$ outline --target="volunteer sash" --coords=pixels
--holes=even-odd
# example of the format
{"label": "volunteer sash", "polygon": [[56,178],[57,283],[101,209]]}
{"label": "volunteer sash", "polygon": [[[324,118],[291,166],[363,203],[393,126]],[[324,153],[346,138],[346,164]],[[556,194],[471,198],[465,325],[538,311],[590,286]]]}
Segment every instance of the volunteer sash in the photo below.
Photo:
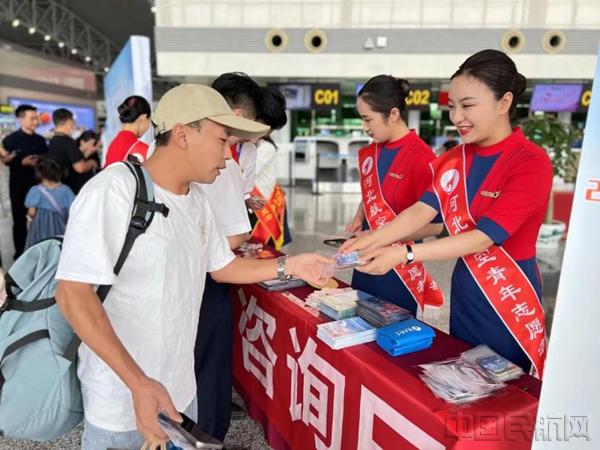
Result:
{"label": "volunteer sash", "polygon": [[[488,249],[476,254],[461,257],[484,295],[532,363],[532,374],[541,379],[546,355],[546,338],[544,314],[541,303],[532,285],[519,266],[501,246],[494,245]],[[434,173],[433,188],[439,202],[443,218],[450,235],[455,235],[476,229],[476,223],[470,213],[466,186],[466,155],[464,144],[461,149],[449,152],[430,164]]]}
{"label": "volunteer sash", "polygon": [[[251,233],[250,239],[266,244],[272,238],[275,247],[278,251],[283,245],[284,241],[284,223],[285,201],[285,194],[277,183],[269,200],[261,210],[255,210],[254,212],[257,218],[257,221]],[[252,196],[257,196],[266,200],[259,190],[255,187],[251,193]]]}
{"label": "volunteer sash", "polygon": [[[359,155],[359,162],[361,182],[362,201],[366,219],[371,230],[376,230],[390,222],[397,216],[385,200],[381,188],[377,166],[377,159],[380,145],[372,144],[360,150]],[[444,302],[444,296],[442,291],[420,262],[414,262],[410,264],[400,264],[393,269],[412,296],[419,307],[423,310],[425,305],[440,308]],[[399,245],[414,244],[411,240],[402,243],[398,242],[392,245]],[[389,169],[392,170],[396,160]]]}

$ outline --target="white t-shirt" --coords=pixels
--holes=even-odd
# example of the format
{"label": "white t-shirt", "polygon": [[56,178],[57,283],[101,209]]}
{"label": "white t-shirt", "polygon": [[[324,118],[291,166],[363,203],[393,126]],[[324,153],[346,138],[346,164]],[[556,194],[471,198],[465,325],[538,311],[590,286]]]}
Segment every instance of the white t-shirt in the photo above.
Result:
{"label": "white t-shirt", "polygon": [[220,174],[212,184],[203,184],[199,185],[207,197],[213,212],[216,218],[219,229],[226,236],[233,236],[245,233],[250,232],[251,228],[247,210],[244,200],[243,180],[241,170],[238,164],[231,159],[226,161],[226,168],[222,170]]}
{"label": "white t-shirt", "polygon": [[243,186],[245,198],[249,198],[252,191],[255,185],[257,154],[257,146],[249,142],[244,142],[239,149],[239,164],[241,169],[243,180]]}
{"label": "white t-shirt", "polygon": [[277,183],[277,151],[274,145],[270,142],[262,141],[257,150],[256,167],[256,174],[255,185],[268,202]]}
{"label": "white t-shirt", "polygon": [[[156,212],[148,230],[137,239],[118,277],[114,276],[113,269],[122,247],[133,207],[135,178],[123,164],[114,164],[89,181],[80,192],[71,208],[56,278],[93,284],[114,284],[104,304],[104,308],[119,339],[144,372],[164,385],[178,410],[183,411],[196,395],[194,368],[194,348],[206,273],[216,271],[229,264],[234,258],[227,241],[218,228],[208,203],[198,186],[192,185],[187,195],[176,195],[154,184],[155,201],[165,204],[169,209],[168,218]],[[86,420],[96,426],[113,431],[129,431],[137,428],[130,391],[112,370],[86,346],[82,345],[79,350],[78,374],[81,381]]]}

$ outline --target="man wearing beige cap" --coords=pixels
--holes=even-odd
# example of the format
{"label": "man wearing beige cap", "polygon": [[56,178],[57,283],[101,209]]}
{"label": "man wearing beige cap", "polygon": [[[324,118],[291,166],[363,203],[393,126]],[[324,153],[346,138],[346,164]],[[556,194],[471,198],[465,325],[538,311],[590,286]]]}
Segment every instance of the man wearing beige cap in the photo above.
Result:
{"label": "man wearing beige cap", "polygon": [[[59,281],[56,298],[64,315],[83,342],[79,350],[78,370],[84,403],[85,421],[82,448],[88,450],[112,448],[139,450],[144,440],[154,441],[168,438],[156,420],[162,410],[175,420],[181,419],[177,411],[185,411],[192,418],[196,416],[193,349],[206,273],[222,283],[251,283],[292,274],[318,284],[324,283],[320,268],[332,261],[315,254],[304,254],[276,260],[239,259],[232,254],[225,238],[216,227],[214,217],[206,200],[196,183],[211,183],[218,175],[229,153],[226,143],[229,135],[256,137],[268,131],[264,125],[235,116],[221,95],[207,86],[184,84],[170,90],[161,98],[153,117],[157,128],[156,150],[144,165],[152,179],[155,201],[169,208],[168,218],[157,213],[144,234],[137,239],[118,277],[114,275],[113,268],[124,241],[134,203],[135,181],[124,164],[114,164],[87,183],[72,206],[56,277]],[[105,303],[101,304],[93,285],[113,285]]]}

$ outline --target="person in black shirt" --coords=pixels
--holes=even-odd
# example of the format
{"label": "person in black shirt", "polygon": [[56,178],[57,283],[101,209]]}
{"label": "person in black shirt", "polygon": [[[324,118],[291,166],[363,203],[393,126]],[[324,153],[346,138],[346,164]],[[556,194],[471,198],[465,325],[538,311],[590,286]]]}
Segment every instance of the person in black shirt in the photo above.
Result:
{"label": "person in black shirt", "polygon": [[2,160],[10,168],[9,183],[9,189],[13,222],[13,238],[15,249],[15,258],[21,255],[24,249],[27,233],[25,199],[29,189],[37,183],[34,172],[34,166],[39,156],[45,154],[48,150],[45,139],[34,132],[39,122],[36,108],[30,105],[20,105],[15,112],[20,125],[19,129],[6,137],[1,144],[5,151]]}
{"label": "person in black shirt", "polygon": [[76,140],[79,150],[83,155],[85,161],[92,160],[96,160],[97,167],[85,173],[74,173],[75,182],[76,188],[75,192],[79,191],[87,181],[89,181],[92,177],[98,173],[100,166],[100,159],[98,153],[100,145],[100,136],[92,130],[86,130]]}
{"label": "person in black shirt", "polygon": [[76,127],[76,125],[73,114],[67,109],[61,108],[54,111],[53,116],[53,120],[55,127],[54,137],[50,140],[49,147],[48,158],[52,159],[60,165],[65,174],[65,183],[77,194],[81,186],[77,175],[88,173],[98,167],[97,162],[93,159],[86,160],[84,153],[81,152],[77,143],[71,136]]}

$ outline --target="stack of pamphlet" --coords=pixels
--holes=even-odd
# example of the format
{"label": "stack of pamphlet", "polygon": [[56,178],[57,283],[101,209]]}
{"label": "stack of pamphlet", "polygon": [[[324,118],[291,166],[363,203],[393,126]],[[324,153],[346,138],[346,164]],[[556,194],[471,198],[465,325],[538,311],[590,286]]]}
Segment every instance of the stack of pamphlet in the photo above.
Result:
{"label": "stack of pamphlet", "polygon": [[338,320],[355,316],[357,300],[370,295],[350,288],[341,288],[339,289],[326,289],[314,292],[309,295],[306,301],[310,306],[317,307],[322,313],[335,320]]}
{"label": "stack of pamphlet", "polygon": [[377,329],[370,325],[360,317],[352,317],[352,318],[321,324],[317,326],[317,336],[333,349],[339,349],[364,343],[375,341]]}
{"label": "stack of pamphlet", "polygon": [[377,334],[377,344],[392,356],[397,356],[429,348],[432,344],[435,334],[434,330],[427,325],[415,319],[408,319],[378,329]]}
{"label": "stack of pamphlet", "polygon": [[422,379],[435,395],[448,402],[458,404],[472,401],[484,398],[489,396],[495,391],[505,386],[503,382],[491,376],[479,366],[470,364],[460,357],[459,359],[429,364],[424,364],[420,366],[423,370]]}
{"label": "stack of pamphlet", "polygon": [[344,288],[339,288],[331,289],[327,288],[322,290],[315,291],[308,295],[305,301],[311,305],[311,306],[318,307],[318,304],[325,298],[333,296],[334,297],[344,297],[352,299],[356,302],[361,298],[369,298],[373,297],[372,295],[362,291],[354,289],[350,287],[346,287]]}
{"label": "stack of pamphlet", "polygon": [[436,363],[420,365],[424,370],[421,377],[435,395],[451,403],[462,403],[472,401],[490,396],[497,390],[505,386],[505,382],[519,378],[524,372],[520,367],[499,355],[485,345],[480,345],[462,353],[460,358]]}
{"label": "stack of pamphlet", "polygon": [[399,321],[406,320],[412,318],[410,311],[386,300],[378,297],[372,297],[368,298],[362,298],[357,301],[356,314],[364,319],[370,324],[376,327],[383,327]]}
{"label": "stack of pamphlet", "polygon": [[443,362],[421,365],[424,371],[421,377],[435,395],[451,403],[462,403],[484,398],[491,395],[497,390],[505,386],[505,382],[519,378],[524,372],[522,368],[499,355],[485,345],[480,345],[462,353],[460,358]]}
{"label": "stack of pamphlet", "polygon": [[519,378],[524,373],[523,369],[506,359],[496,353],[486,345],[479,345],[479,346],[464,352],[461,355],[466,362],[478,366],[486,371],[490,375],[499,380],[504,382]]}
{"label": "stack of pamphlet", "polygon": [[328,296],[323,298],[318,307],[322,313],[335,320],[346,319],[355,316],[356,301],[346,296]]}

